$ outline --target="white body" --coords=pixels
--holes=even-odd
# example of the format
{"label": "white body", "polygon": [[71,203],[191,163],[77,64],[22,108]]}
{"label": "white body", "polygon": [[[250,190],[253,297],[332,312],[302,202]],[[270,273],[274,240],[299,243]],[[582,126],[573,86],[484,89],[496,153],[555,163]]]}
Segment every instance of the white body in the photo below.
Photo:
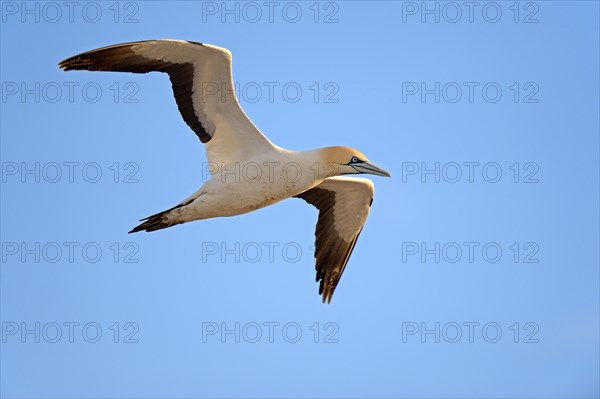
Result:
{"label": "white body", "polygon": [[180,218],[186,221],[203,219],[222,216],[233,216],[247,213],[268,206],[306,191],[316,186],[326,177],[322,169],[323,163],[319,158],[318,151],[292,152],[273,146],[270,151],[244,161],[213,163],[209,164],[209,168],[213,171],[210,180],[192,195],[181,202],[188,205],[179,209],[173,217]]}

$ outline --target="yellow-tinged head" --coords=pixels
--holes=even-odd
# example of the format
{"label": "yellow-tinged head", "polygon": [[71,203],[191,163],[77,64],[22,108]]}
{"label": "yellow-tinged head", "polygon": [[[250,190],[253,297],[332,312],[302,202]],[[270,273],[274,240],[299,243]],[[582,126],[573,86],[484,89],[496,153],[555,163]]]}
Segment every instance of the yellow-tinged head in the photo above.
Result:
{"label": "yellow-tinged head", "polygon": [[343,146],[335,146],[321,149],[320,153],[323,164],[321,168],[332,176],[337,176],[349,174],[371,174],[380,176],[391,177],[389,173],[371,163],[364,154],[352,148]]}

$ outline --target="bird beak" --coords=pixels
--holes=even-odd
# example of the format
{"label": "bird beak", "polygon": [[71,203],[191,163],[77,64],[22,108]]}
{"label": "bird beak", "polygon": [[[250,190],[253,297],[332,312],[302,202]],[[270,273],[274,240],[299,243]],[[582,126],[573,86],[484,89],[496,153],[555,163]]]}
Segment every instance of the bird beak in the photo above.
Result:
{"label": "bird beak", "polygon": [[389,173],[383,169],[380,168],[367,162],[363,162],[365,163],[360,163],[352,164],[351,166],[360,173],[369,174],[386,177],[391,177],[390,173]]}

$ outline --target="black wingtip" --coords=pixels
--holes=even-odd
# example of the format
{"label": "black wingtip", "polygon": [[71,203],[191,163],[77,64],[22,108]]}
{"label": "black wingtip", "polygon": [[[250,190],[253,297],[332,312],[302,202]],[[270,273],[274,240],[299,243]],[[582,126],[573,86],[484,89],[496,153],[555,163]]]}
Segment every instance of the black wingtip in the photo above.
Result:
{"label": "black wingtip", "polygon": [[58,66],[60,69],[67,70],[68,66],[68,59],[67,59],[60,61],[58,64]]}
{"label": "black wingtip", "polygon": [[322,296],[322,303],[327,303],[328,305],[331,301],[333,294],[335,290],[335,287],[329,287],[331,286],[324,287],[324,280],[321,280],[321,284],[320,287],[319,292]]}
{"label": "black wingtip", "polygon": [[88,65],[81,60],[79,56],[74,56],[63,60],[58,63],[59,68],[60,68],[65,71],[76,70],[87,70],[89,69]]}

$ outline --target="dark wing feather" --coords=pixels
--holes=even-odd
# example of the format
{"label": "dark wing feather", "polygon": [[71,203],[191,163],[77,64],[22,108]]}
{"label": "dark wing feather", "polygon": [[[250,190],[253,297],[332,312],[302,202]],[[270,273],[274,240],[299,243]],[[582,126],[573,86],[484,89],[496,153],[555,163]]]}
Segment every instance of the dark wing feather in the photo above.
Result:
{"label": "dark wing feather", "polygon": [[319,208],[319,215],[315,235],[316,281],[320,283],[319,292],[322,296],[323,302],[330,302],[333,294],[350,257],[368,214],[373,195],[373,185],[369,180],[354,178],[331,178],[324,180],[320,185],[296,196]]}
{"label": "dark wing feather", "polygon": [[[171,81],[175,99],[179,110],[185,122],[196,134],[203,143],[207,143],[212,137],[204,126],[194,110],[193,93],[195,71],[192,62],[180,62],[151,57],[138,54],[134,51],[135,46],[147,46],[154,41],[128,43],[110,46],[94,50],[71,57],[59,63],[60,67],[66,71],[73,70],[106,71],[129,72],[134,73],[163,72],[168,74]],[[185,42],[197,46],[204,46],[200,43]]]}
{"label": "dark wing feather", "polygon": [[235,162],[272,149],[273,145],[254,125],[242,110],[235,93],[231,67],[231,53],[226,49],[206,44],[177,40],[151,40],[114,45],[89,51],[67,59],[59,63],[60,67],[66,70],[114,71],[122,72],[143,73],[154,71],[167,73],[170,78],[174,94],[180,113],[186,123],[206,145],[208,161],[220,164],[224,162]]}

